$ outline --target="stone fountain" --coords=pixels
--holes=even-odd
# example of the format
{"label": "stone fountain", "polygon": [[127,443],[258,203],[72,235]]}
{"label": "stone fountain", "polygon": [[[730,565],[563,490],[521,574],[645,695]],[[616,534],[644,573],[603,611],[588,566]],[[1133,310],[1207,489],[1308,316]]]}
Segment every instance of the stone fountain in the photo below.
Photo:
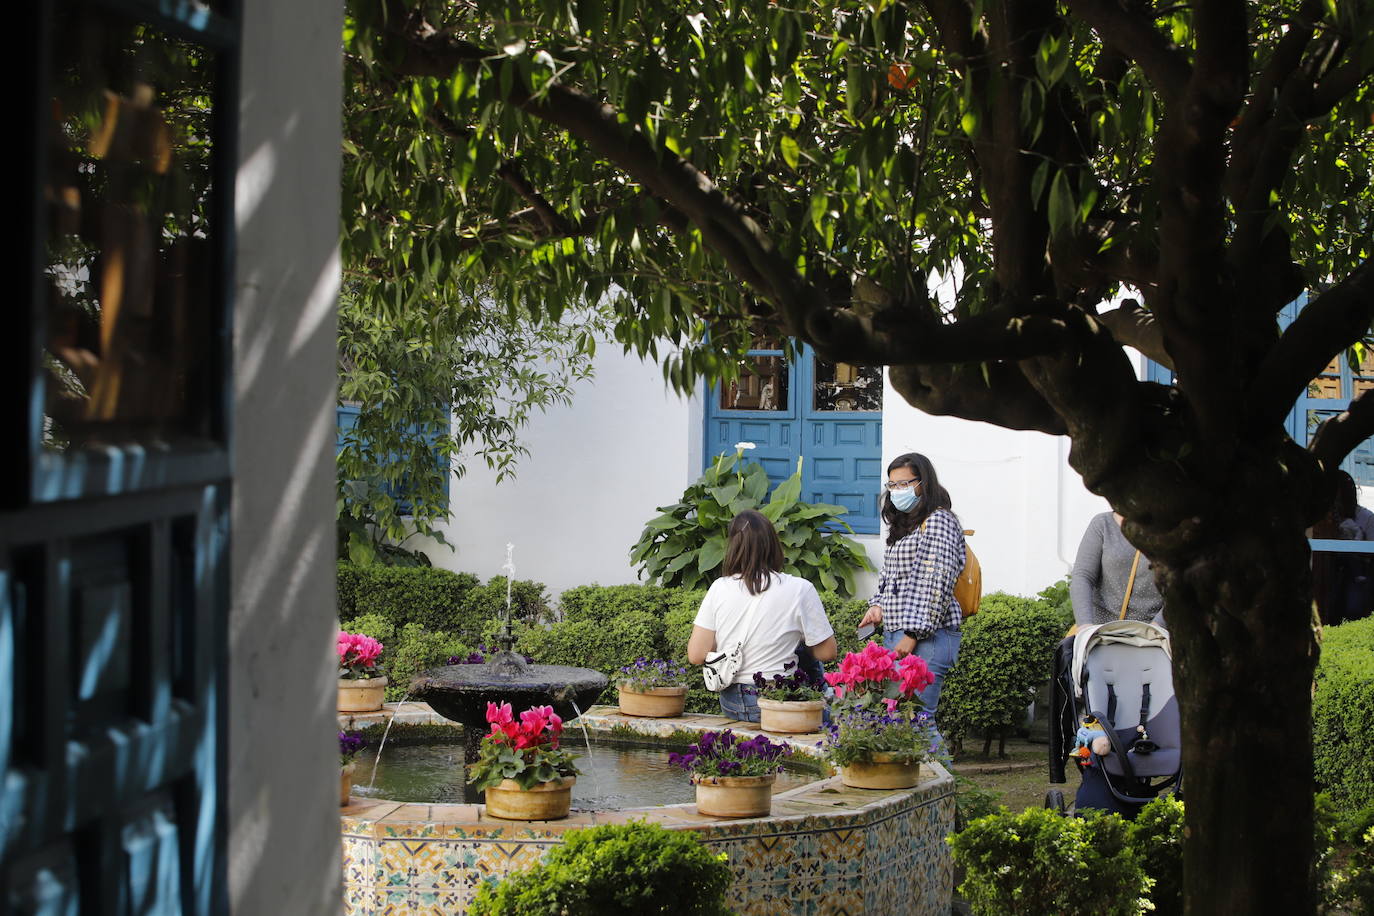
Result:
{"label": "stone fountain", "polygon": [[423,701],[436,713],[463,726],[466,764],[476,760],[481,737],[487,732],[486,712],[488,702],[510,702],[517,713],[532,706],[550,704],[565,721],[575,718],[592,705],[609,682],[606,676],[594,670],[579,667],[532,664],[514,650],[514,638],[511,628],[511,584],[514,579],[513,545],[508,543],[505,569],[507,573],[507,601],[501,629],[497,638],[500,649],[481,664],[459,664],[426,670],[414,677],[410,685],[410,696]]}

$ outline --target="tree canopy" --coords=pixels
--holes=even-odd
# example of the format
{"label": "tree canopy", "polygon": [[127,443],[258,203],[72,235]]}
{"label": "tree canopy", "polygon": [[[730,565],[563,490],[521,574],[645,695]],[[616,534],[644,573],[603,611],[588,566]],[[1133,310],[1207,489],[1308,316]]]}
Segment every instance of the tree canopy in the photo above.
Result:
{"label": "tree canopy", "polygon": [[[817,0],[803,4],[765,0],[528,0],[524,2],[353,0],[345,33],[348,79],[375,88],[378,123],[409,125],[358,145],[359,165],[390,185],[390,202],[358,222],[350,243],[394,278],[398,304],[434,274],[465,288],[489,283],[495,301],[555,318],[573,304],[609,301],[625,347],[659,356],[672,383],[730,371],[755,334],[779,332],[810,343],[828,359],[889,366],[892,387],[921,410],[1072,437],[1071,465],[1126,518],[1125,532],[1152,559],[1169,605],[1190,783],[1189,904],[1195,912],[1305,912],[1313,899],[1290,864],[1311,854],[1310,796],[1277,815],[1255,802],[1263,794],[1311,791],[1307,690],[1315,654],[1304,529],[1330,504],[1329,470],[1374,430],[1374,393],[1361,395],[1302,451],[1282,426],[1295,398],[1334,356],[1364,344],[1374,312],[1370,177],[1374,167],[1374,4],[1371,0],[1206,1],[1158,5],[1136,0]],[[1210,763],[1245,741],[1274,766],[1265,783],[1248,771],[1223,780]],[[1174,368],[1174,386],[1137,380],[1129,345]],[[1297,320],[1280,330],[1278,312],[1305,289],[1312,299]],[[1104,304],[1126,289],[1140,302],[1109,310]]]}

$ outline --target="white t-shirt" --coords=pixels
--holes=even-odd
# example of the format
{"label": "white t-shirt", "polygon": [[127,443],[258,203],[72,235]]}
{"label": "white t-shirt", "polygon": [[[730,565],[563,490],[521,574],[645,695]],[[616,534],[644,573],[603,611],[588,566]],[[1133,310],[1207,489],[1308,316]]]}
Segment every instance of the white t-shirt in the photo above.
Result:
{"label": "white t-shirt", "polygon": [[753,597],[738,577],[722,577],[712,584],[695,619],[695,624],[716,634],[716,651],[722,651],[745,639],[740,668],[734,683],[752,684],[755,671],[768,677],[783,673],[785,663],[795,660],[795,650],[800,642],[813,647],[834,634],[815,587],[804,579],[786,573],[774,573],[768,588],[758,596],[760,604],[750,615],[746,614]]}

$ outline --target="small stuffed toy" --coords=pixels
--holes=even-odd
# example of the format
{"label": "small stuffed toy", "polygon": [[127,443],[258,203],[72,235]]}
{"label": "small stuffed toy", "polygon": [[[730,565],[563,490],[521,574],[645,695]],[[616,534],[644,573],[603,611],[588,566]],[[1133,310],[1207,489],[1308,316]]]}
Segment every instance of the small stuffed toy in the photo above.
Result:
{"label": "small stuffed toy", "polygon": [[1078,759],[1083,765],[1091,765],[1091,755],[1103,756],[1111,752],[1111,746],[1110,741],[1100,724],[1095,718],[1088,717],[1076,732],[1076,747],[1070,754]]}

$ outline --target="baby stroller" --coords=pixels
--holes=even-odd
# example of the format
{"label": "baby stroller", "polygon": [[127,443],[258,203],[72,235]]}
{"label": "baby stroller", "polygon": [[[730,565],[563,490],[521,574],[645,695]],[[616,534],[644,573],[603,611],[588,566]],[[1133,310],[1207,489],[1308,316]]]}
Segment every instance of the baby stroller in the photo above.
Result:
{"label": "baby stroller", "polygon": [[[1056,652],[1051,693],[1050,740],[1050,783],[1066,783],[1066,762],[1074,759],[1082,780],[1075,801],[1075,812],[1094,807],[1133,818],[1143,805],[1181,780],[1181,732],[1178,705],[1172,685],[1171,650],[1167,631],[1153,624],[1128,619],[1082,628],[1061,643]],[[1051,790],[1045,805],[1063,810],[1063,792]]]}

